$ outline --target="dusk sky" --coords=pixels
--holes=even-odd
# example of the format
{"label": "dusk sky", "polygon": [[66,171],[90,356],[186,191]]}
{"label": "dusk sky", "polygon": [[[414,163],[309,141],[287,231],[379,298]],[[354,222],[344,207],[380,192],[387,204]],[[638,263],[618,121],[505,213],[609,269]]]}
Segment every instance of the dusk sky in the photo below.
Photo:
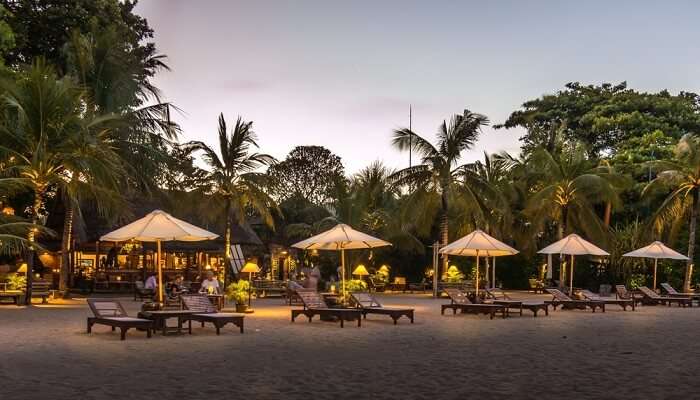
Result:
{"label": "dusk sky", "polygon": [[[487,115],[493,123],[500,123],[526,100],[559,90],[569,81],[592,83],[627,81],[629,86],[641,90],[700,91],[700,44],[697,25],[700,2],[626,1],[442,1],[247,1],[142,0],[137,9],[155,31],[158,50],[167,55],[172,71],[159,74],[155,82],[167,98],[185,111],[176,118],[184,130],[183,140],[196,139],[215,144],[218,114],[222,111],[232,126],[237,115],[253,121],[262,151],[281,159],[296,145],[323,145],[342,157],[349,174],[378,159],[393,167],[406,167],[409,157],[390,147],[391,130],[408,125],[409,104],[413,105],[413,130],[433,140],[439,122],[466,108]],[[482,157],[483,151],[518,151],[520,131],[487,129],[474,149],[465,154],[464,162]]]}

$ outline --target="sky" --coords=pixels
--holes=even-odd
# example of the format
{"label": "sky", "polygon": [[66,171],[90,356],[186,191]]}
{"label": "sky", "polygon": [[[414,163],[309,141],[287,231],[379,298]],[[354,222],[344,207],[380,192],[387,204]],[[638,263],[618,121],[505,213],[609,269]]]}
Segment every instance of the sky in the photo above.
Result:
{"label": "sky", "polygon": [[[560,90],[567,82],[578,81],[587,84],[628,81],[629,87],[645,91],[667,89],[674,93],[682,90],[700,92],[700,29],[697,24],[700,2],[688,1],[429,1],[321,1],[141,0],[136,9],[155,31],[155,42],[160,53],[166,54],[172,71],[159,73],[154,81],[166,98],[184,111],[174,119],[183,127],[182,141],[199,140],[216,144],[218,114],[222,113],[232,126],[238,115],[253,121],[261,151],[282,159],[296,145],[323,145],[341,157],[348,173],[354,173],[378,159],[394,169],[408,166],[408,155],[391,148],[392,130],[408,126],[411,105],[413,130],[433,142],[440,122],[465,109],[487,115],[493,125],[502,122],[525,101]],[[486,128],[474,148],[463,153],[465,162],[483,158],[483,152],[517,152],[523,131]]]}

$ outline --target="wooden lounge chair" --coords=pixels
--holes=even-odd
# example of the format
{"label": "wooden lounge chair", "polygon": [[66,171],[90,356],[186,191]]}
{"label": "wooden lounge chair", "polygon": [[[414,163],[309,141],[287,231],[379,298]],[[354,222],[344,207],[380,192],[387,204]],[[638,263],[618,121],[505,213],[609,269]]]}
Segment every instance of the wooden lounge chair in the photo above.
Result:
{"label": "wooden lounge chair", "polygon": [[344,326],[344,321],[350,321],[356,319],[358,327],[361,327],[362,311],[356,308],[332,308],[328,307],[325,301],[318,292],[312,289],[297,289],[296,292],[303,304],[303,309],[295,309],[291,310],[291,319],[293,323],[296,317],[303,314],[308,318],[311,323],[313,316],[317,315],[323,318],[331,318],[338,319],[342,329]]}
{"label": "wooden lounge chair", "polygon": [[643,296],[636,295],[632,292],[628,291],[625,285],[615,285],[616,291],[616,298],[623,299],[630,299],[634,301],[635,306],[641,304],[643,300]]}
{"label": "wooden lounge chair", "polygon": [[640,292],[644,295],[644,304],[649,304],[653,305],[660,304],[664,304],[669,306],[673,303],[676,303],[678,306],[687,307],[685,306],[692,307],[692,299],[688,297],[684,297],[664,296],[658,294],[645,286],[642,286],[638,288]]}
{"label": "wooden lounge chair", "polygon": [[531,279],[528,279],[529,290],[534,292],[535,293],[544,293],[545,286],[543,282],[539,280],[534,278],[529,278]]}
{"label": "wooden lounge chair", "polygon": [[384,292],[386,287],[386,283],[382,281],[378,280],[371,276],[369,276],[368,281],[368,286],[370,290],[370,291],[379,292]]}
{"label": "wooden lounge chair", "polygon": [[668,296],[679,297],[684,297],[691,298],[691,300],[696,300],[700,301],[700,293],[682,293],[678,292],[668,283],[661,283],[661,286],[666,292]]}
{"label": "wooden lounge chair", "polygon": [[596,308],[600,308],[605,313],[605,302],[594,300],[574,300],[562,292],[558,289],[547,288],[545,291],[553,296],[553,299],[545,302],[552,305],[555,311],[557,307],[561,305],[563,309],[583,309],[590,308],[595,314]]}
{"label": "wooden lounge chair", "polygon": [[452,288],[445,288],[444,291],[452,301],[448,304],[441,304],[441,314],[444,315],[446,309],[452,309],[454,315],[458,309],[463,313],[468,313],[489,315],[490,319],[493,319],[496,313],[500,312],[505,319],[507,315],[507,306],[498,304],[476,304],[471,302],[468,298],[465,293],[458,289]]}
{"label": "wooden lounge chair", "polygon": [[514,309],[519,311],[520,316],[523,316],[523,310],[528,310],[533,312],[533,317],[537,317],[537,313],[542,309],[548,317],[548,310],[549,304],[543,301],[525,301],[515,300],[511,298],[500,288],[485,288],[486,298],[485,303],[505,305],[509,310]]}
{"label": "wooden lounge chair", "polygon": [[183,309],[196,312],[185,317],[188,323],[188,333],[192,334],[192,321],[196,321],[201,322],[201,326],[204,327],[205,323],[212,323],[216,329],[216,334],[219,335],[221,328],[230,323],[239,327],[240,333],[244,333],[244,314],[219,312],[216,307],[209,299],[207,295],[193,294],[184,294],[180,296]]}
{"label": "wooden lounge chair", "polygon": [[581,292],[584,297],[589,300],[596,301],[601,301],[608,305],[618,305],[623,308],[624,311],[626,311],[629,305],[634,312],[635,309],[635,303],[633,299],[626,299],[607,297],[602,297],[597,294],[592,292],[588,290],[582,290]]}
{"label": "wooden lounge chair", "polygon": [[132,328],[142,329],[146,330],[148,339],[152,336],[153,325],[153,321],[146,319],[129,317],[127,313],[119,301],[107,299],[87,299],[87,303],[95,317],[87,317],[87,334],[91,333],[92,327],[95,324],[110,326],[113,332],[116,328],[120,328],[120,340],[125,340],[126,332]]}
{"label": "wooden lounge chair", "polygon": [[396,326],[398,319],[402,316],[406,316],[413,324],[414,320],[414,309],[410,308],[399,308],[385,307],[380,303],[368,292],[356,292],[350,294],[361,311],[364,318],[366,318],[367,314],[372,314],[387,315],[391,317]]}

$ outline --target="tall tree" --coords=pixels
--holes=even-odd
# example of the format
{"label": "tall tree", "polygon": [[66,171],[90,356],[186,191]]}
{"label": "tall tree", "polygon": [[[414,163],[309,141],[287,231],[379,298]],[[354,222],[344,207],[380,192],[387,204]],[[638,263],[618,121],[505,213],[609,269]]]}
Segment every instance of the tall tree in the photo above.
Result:
{"label": "tall tree", "polygon": [[[109,124],[114,121],[112,116],[97,115],[85,108],[85,93],[68,77],[58,79],[53,69],[39,60],[25,73],[20,74],[17,82],[10,79],[0,81],[0,89],[4,91],[0,105],[4,117],[0,122],[0,136],[3,144],[0,148],[7,162],[5,172],[14,177],[15,182],[23,185],[32,191],[34,199],[30,214],[32,222],[36,226],[45,214],[44,205],[48,193],[55,190],[62,198],[66,212],[62,248],[70,242],[71,227],[74,214],[79,211],[78,205],[81,198],[88,197],[96,201],[101,211],[109,210],[108,203],[119,201],[116,182],[123,170],[120,158],[113,150]],[[62,256],[60,290],[67,290],[68,265],[68,250]],[[34,241],[34,236],[30,231],[29,240]]]}
{"label": "tall tree", "polygon": [[[266,154],[255,152],[258,147],[255,134],[252,129],[253,123],[244,121],[239,116],[229,136],[227,125],[222,112],[219,117],[218,137],[219,141],[218,151],[202,142],[194,141],[188,144],[190,149],[203,151],[203,160],[209,169],[204,178],[206,185],[203,189],[209,199],[207,209],[225,218],[225,269],[230,268],[231,250],[231,222],[234,217],[239,223],[243,223],[251,210],[261,216],[268,225],[273,226],[272,209],[276,207],[273,199],[268,195],[266,190],[270,182],[267,175],[257,171],[261,168],[274,164],[274,158]],[[224,271],[224,282],[229,274]]]}
{"label": "tall tree", "polygon": [[[466,110],[461,114],[454,115],[449,124],[445,121],[440,125],[437,134],[438,142],[435,147],[428,140],[407,128],[395,130],[392,144],[400,150],[413,150],[421,157],[421,163],[398,171],[390,177],[395,186],[406,188],[410,191],[406,204],[407,209],[411,210],[403,219],[412,218],[425,233],[431,230],[437,216],[439,227],[439,241],[445,246],[449,239],[449,211],[453,209],[468,210],[479,204],[476,193],[469,187],[461,184],[460,173],[463,169],[458,164],[463,151],[472,148],[484,126],[489,122],[486,116]],[[443,256],[443,263],[446,269],[447,257]],[[414,211],[421,210],[420,214]]]}
{"label": "tall tree", "polygon": [[682,226],[684,221],[688,221],[688,259],[684,276],[683,292],[689,292],[692,278],[692,266],[694,262],[698,213],[700,205],[700,140],[696,135],[687,134],[682,137],[675,149],[675,160],[655,162],[655,166],[662,171],[656,177],[644,190],[644,195],[650,195],[658,190],[671,189],[671,191],[666,197],[653,216],[653,220],[658,230],[666,228],[677,229]]}
{"label": "tall tree", "polygon": [[328,205],[333,197],[338,181],[344,179],[344,168],[340,158],[324,147],[320,146],[296,146],[287,156],[284,160],[270,167],[268,173],[274,182],[273,196],[280,202],[296,197],[305,199],[316,205]]}
{"label": "tall tree", "polygon": [[700,97],[694,93],[682,92],[677,95],[671,95],[667,90],[656,93],[639,92],[629,88],[625,82],[615,85],[606,83],[599,86],[585,85],[576,82],[566,84],[565,89],[553,94],[525,102],[520,110],[514,111],[504,123],[496,126],[498,128],[524,127],[528,131],[522,138],[524,155],[528,155],[543,146],[550,152],[555,152],[559,142],[569,149],[584,143],[590,158],[614,155],[620,144],[627,140],[657,130],[661,131],[677,139],[686,133],[700,131]]}

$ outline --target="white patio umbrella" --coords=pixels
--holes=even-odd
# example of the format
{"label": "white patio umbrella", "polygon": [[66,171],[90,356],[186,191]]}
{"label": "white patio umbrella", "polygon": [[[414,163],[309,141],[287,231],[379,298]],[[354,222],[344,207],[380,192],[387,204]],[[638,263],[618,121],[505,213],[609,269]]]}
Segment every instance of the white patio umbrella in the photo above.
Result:
{"label": "white patio umbrella", "polygon": [[[479,282],[479,256],[494,257],[518,254],[517,250],[494,238],[480,230],[476,230],[471,233],[445,246],[438,251],[442,254],[465,256],[476,256],[476,293],[478,296]],[[493,272],[495,281],[495,263],[494,261]]]}
{"label": "white patio umbrella", "polygon": [[342,282],[342,293],[345,294],[345,250],[358,249],[367,249],[388,246],[392,244],[385,241],[355,230],[348,225],[344,224],[339,224],[329,230],[292,245],[292,247],[308,250],[332,250],[341,252]]}
{"label": "white patio umbrella", "polygon": [[606,256],[610,254],[582,238],[576,234],[571,234],[566,237],[538,251],[541,254],[560,254],[571,255],[570,282],[570,289],[569,293],[573,294],[574,255],[587,255]]}
{"label": "white patio umbrella", "polygon": [[658,259],[688,260],[688,257],[668,247],[659,241],[654,241],[654,242],[645,247],[623,254],[623,257],[654,258],[653,288],[656,289],[657,279],[657,269]]}
{"label": "white patio umbrella", "polygon": [[104,235],[99,239],[102,241],[108,241],[119,242],[131,240],[136,240],[144,242],[156,242],[157,246],[157,257],[156,262],[158,273],[158,280],[159,302],[163,301],[162,269],[160,264],[161,254],[161,241],[199,241],[215,239],[218,235],[210,232],[178,219],[163,211],[159,210],[155,210],[144,217],[114,231]]}

